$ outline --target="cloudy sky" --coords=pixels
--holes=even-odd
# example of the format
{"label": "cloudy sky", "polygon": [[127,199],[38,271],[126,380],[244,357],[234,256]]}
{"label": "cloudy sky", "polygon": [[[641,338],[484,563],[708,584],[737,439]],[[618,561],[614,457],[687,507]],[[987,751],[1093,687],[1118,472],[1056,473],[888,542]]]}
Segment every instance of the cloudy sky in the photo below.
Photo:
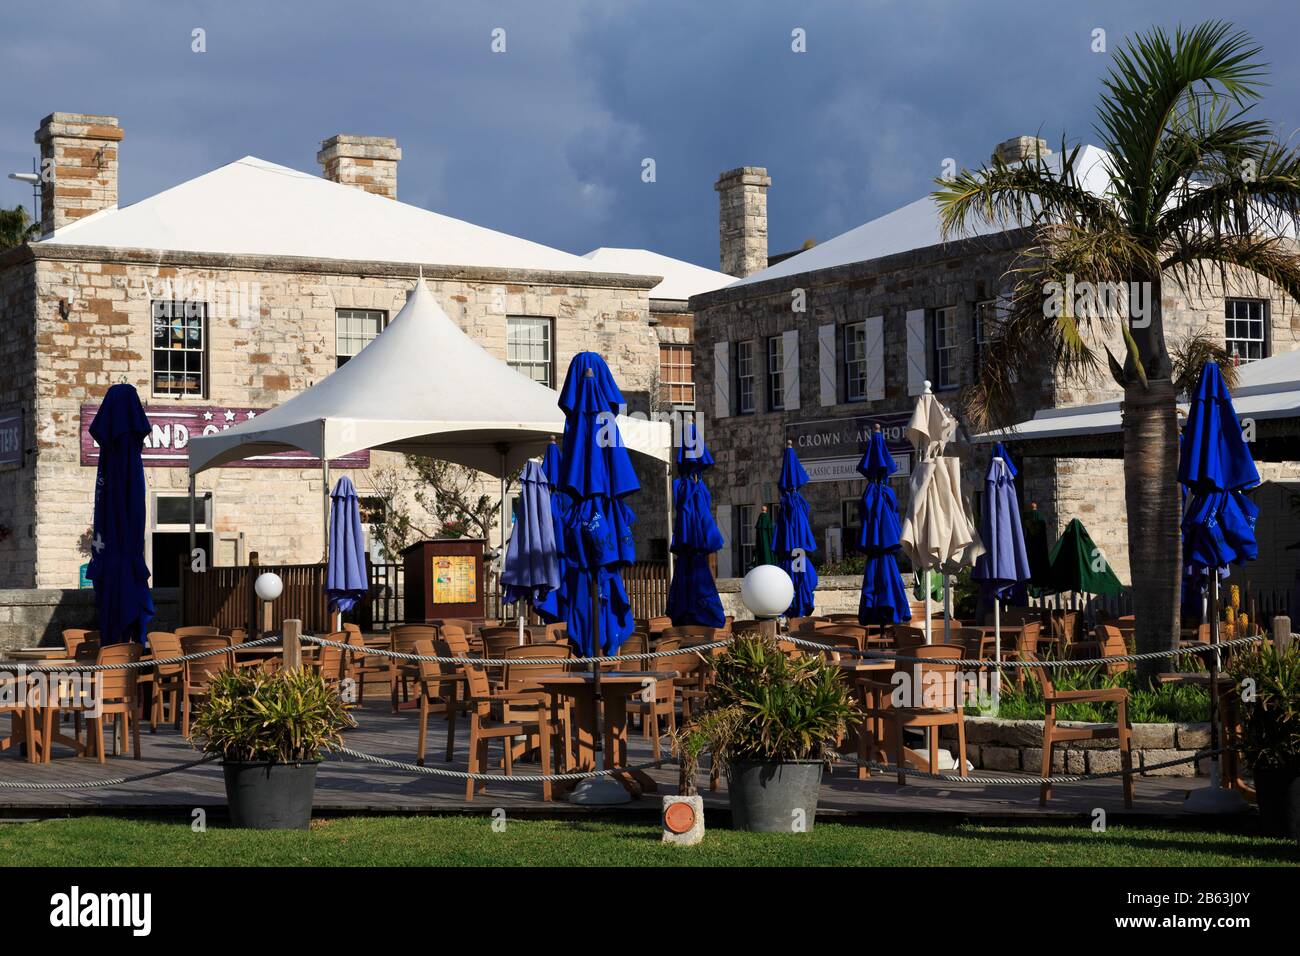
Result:
{"label": "cloudy sky", "polygon": [[[579,0],[321,0],[271,3],[246,0],[44,0],[6,6],[0,31],[0,159],[4,172],[30,169],[38,120],[54,110],[116,114],[126,131],[121,153],[121,202],[132,202],[246,154],[313,172],[319,140],[337,132],[395,136],[403,150],[398,195],[405,201],[581,254],[600,245],[645,247],[717,268],[716,174],[738,165],[764,165],[774,180],[769,196],[771,252],[825,239],[922,195],[947,158],[974,166],[1001,140],[1024,132],[1091,141],[1098,81],[1125,36],[1156,24],[1172,27],[1228,14],[1262,43],[1273,77],[1260,112],[1289,137],[1300,125],[1300,62],[1291,54],[1300,8],[1289,2],[1053,2],[1014,0],[876,2],[839,0],[622,0],[602,3]],[[0,179],[0,204],[28,202],[24,186]],[[194,29],[205,32],[206,52],[192,52]],[[804,30],[807,52],[792,51],[794,30]],[[1105,31],[1106,53],[1092,52],[1097,29]],[[642,182],[646,158],[654,159],[655,182]],[[497,29],[504,30],[505,52],[491,49]]]}

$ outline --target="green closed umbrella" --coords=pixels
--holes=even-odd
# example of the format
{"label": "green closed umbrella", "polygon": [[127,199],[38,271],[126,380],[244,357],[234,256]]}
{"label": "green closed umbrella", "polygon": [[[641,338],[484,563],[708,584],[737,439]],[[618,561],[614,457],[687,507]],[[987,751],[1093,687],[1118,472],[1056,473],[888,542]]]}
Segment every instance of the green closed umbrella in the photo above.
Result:
{"label": "green closed umbrella", "polygon": [[1046,522],[1038,510],[1037,502],[1033,502],[1022,518],[1022,525],[1030,571],[1029,588],[1034,597],[1039,597],[1043,592],[1052,590],[1051,564],[1048,529]]}
{"label": "green closed umbrella", "polygon": [[773,565],[777,563],[773,550],[774,522],[767,506],[763,505],[755,525],[755,532],[754,565]]}
{"label": "green closed umbrella", "polygon": [[1123,586],[1108,564],[1079,519],[1075,518],[1070,521],[1051,552],[1050,563],[1051,591],[1060,592],[1070,591],[1114,596],[1121,593]]}

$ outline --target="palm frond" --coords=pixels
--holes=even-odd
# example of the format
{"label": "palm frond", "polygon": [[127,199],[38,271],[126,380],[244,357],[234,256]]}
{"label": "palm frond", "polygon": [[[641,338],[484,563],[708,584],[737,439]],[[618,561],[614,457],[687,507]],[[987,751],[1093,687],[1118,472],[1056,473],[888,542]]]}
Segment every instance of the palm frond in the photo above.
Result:
{"label": "palm frond", "polygon": [[1197,330],[1176,341],[1170,347],[1173,372],[1172,379],[1178,395],[1190,395],[1198,383],[1203,366],[1211,360],[1218,364],[1225,384],[1231,390],[1237,386],[1237,367],[1216,333],[1207,327]]}

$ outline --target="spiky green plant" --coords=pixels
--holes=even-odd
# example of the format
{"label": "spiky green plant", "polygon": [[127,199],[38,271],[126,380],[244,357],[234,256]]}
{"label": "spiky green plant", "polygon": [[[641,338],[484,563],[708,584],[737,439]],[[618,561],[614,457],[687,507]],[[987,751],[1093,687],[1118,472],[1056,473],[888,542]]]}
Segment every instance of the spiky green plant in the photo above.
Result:
{"label": "spiky green plant", "polygon": [[271,762],[292,763],[319,759],[322,752],[336,749],[342,743],[341,730],[355,725],[339,696],[317,673],[301,670],[279,670],[271,672],[260,670],[224,671],[212,680],[207,698],[200,704],[192,727],[191,741],[205,753],[218,755],[226,762]]}
{"label": "spiky green plant", "polygon": [[1300,772],[1300,643],[1292,641],[1284,651],[1265,641],[1234,657],[1229,668],[1242,696],[1242,747],[1251,768]]}
{"label": "spiky green plant", "polygon": [[[1097,135],[1110,156],[1109,188],[1101,194],[1086,187],[1077,148],[1062,142],[1060,155],[1007,164],[996,158],[987,166],[938,181],[935,193],[945,236],[957,238],[979,223],[1025,230],[1023,247],[1009,273],[1016,285],[996,342],[985,351],[978,382],[968,391],[967,409],[977,428],[1013,419],[1026,386],[1046,362],[1067,385],[1106,367],[1124,391],[1124,467],[1130,565],[1142,571],[1134,576],[1137,650],[1145,653],[1177,647],[1180,586],[1177,399],[1178,373],[1168,347],[1161,300],[1166,281],[1187,292],[1254,275],[1300,300],[1300,259],[1289,235],[1300,219],[1300,154],[1280,139],[1272,125],[1251,115],[1267,71],[1258,45],[1225,22],[1210,22],[1169,34],[1158,28],[1134,38],[1115,52],[1097,113]],[[1127,314],[1079,308],[1067,299],[1060,310],[1046,307],[1045,292],[1068,279],[1077,284],[1135,283],[1149,293],[1150,313],[1137,322],[1131,302]],[[1138,664],[1145,679],[1170,665],[1164,660]]]}

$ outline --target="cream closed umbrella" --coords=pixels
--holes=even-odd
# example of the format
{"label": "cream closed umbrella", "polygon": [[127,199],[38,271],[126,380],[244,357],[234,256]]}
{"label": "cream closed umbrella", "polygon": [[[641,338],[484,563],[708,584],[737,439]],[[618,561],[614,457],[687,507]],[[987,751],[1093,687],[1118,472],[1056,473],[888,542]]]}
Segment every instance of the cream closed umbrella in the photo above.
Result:
{"label": "cream closed umbrella", "polygon": [[[901,549],[919,573],[937,569],[944,578],[945,639],[949,628],[948,574],[971,565],[986,550],[963,505],[958,458],[943,456],[944,448],[956,433],[957,422],[931,392],[930,383],[926,381],[924,393],[919,398],[905,433],[917,452],[909,484],[910,496],[904,515],[900,540]],[[927,644],[931,642],[930,592],[927,580],[925,626]]]}

